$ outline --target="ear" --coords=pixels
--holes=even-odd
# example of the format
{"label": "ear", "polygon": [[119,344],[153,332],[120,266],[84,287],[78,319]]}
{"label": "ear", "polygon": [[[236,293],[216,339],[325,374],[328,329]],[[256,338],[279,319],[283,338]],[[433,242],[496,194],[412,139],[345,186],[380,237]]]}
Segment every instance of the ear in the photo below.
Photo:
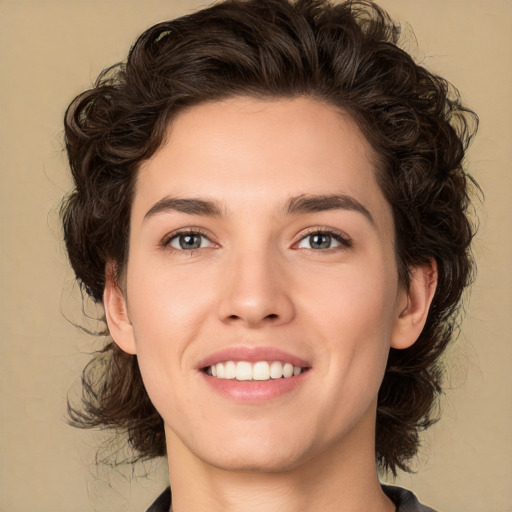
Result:
{"label": "ear", "polygon": [[115,267],[113,263],[108,263],[106,267],[106,279],[103,297],[103,303],[105,311],[105,316],[110,334],[115,343],[124,351],[130,354],[136,354],[136,349],[135,340],[133,327],[129,317],[125,295],[123,291],[120,287],[115,277]]}
{"label": "ear", "polygon": [[413,345],[421,334],[427,318],[429,310],[437,285],[437,264],[433,258],[428,263],[412,268],[410,282],[408,289],[404,289],[401,294],[397,303],[397,315],[393,329],[391,340],[391,347],[397,349],[404,349]]}

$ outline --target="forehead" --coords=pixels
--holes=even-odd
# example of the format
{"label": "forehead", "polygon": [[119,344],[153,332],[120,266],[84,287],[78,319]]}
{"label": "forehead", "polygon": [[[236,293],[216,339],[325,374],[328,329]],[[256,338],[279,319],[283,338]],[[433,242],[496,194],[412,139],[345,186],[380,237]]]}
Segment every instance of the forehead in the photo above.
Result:
{"label": "forehead", "polygon": [[387,204],[376,182],[374,152],[351,116],[339,108],[312,98],[301,97],[292,99],[272,99],[236,98],[206,103],[187,109],[176,116],[169,128],[166,139],[159,150],[147,161],[141,165],[136,185],[133,211],[134,217],[143,216],[152,205],[167,195],[190,197],[211,197],[224,204],[226,208],[269,206],[303,194],[322,195],[335,193],[349,195],[370,208],[387,210]]}

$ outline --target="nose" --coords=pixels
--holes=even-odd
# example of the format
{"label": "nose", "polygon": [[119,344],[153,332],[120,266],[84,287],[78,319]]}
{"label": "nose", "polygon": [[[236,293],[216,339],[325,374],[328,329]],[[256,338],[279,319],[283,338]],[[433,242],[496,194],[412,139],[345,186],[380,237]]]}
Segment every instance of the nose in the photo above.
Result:
{"label": "nose", "polygon": [[238,324],[250,328],[258,328],[268,325],[281,325],[289,322],[295,317],[295,310],[291,295],[291,284],[283,267],[270,252],[257,251],[240,254],[231,262],[227,271],[227,276],[223,283],[218,306],[219,319],[224,323]]}

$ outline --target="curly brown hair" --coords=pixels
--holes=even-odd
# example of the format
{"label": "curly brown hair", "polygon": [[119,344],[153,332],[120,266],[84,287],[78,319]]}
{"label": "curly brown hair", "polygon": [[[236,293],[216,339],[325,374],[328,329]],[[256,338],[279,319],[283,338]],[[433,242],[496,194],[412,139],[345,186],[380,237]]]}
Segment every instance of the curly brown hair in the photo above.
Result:
{"label": "curly brown hair", "polygon": [[[418,452],[419,432],[435,422],[443,374],[440,358],[453,335],[463,290],[471,281],[474,266],[469,247],[474,231],[468,215],[469,197],[473,180],[461,165],[468,144],[476,130],[477,116],[461,104],[457,91],[443,79],[422,68],[398,46],[399,28],[380,7],[368,1],[348,1],[337,4],[322,0],[227,0],[187,16],[155,25],[142,34],[131,49],[127,61],[103,71],[92,89],[77,96],[68,108],[65,119],[66,145],[75,186],[64,202],[61,210],[68,255],[80,285],[95,302],[102,303],[107,261],[114,261],[120,277],[127,259],[129,218],[135,181],[140,164],[153,155],[163,141],[168,125],[180,110],[204,102],[242,95],[266,98],[309,96],[349,111],[379,157],[376,172],[379,185],[392,208],[396,234],[396,262],[401,282],[408,285],[411,267],[436,259],[439,281],[425,327],[416,343],[406,350],[391,350],[378,400],[376,440],[376,463],[385,470],[409,469],[408,462]],[[135,356],[124,353],[108,337],[105,347],[84,370],[82,404],[77,408],[69,406],[72,423],[84,427],[102,426],[125,432],[137,459],[166,455],[163,422],[144,389]]]}

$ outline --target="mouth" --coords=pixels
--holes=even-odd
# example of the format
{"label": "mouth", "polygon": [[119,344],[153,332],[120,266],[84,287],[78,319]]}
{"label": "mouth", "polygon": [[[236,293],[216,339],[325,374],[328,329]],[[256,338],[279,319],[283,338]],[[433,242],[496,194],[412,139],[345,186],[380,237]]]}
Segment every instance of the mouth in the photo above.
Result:
{"label": "mouth", "polygon": [[208,356],[199,363],[196,368],[207,386],[221,396],[238,403],[249,405],[269,403],[302,389],[312,369],[311,362],[293,353],[269,346],[236,345],[227,347]]}
{"label": "mouth", "polygon": [[272,361],[256,361],[256,362],[228,360],[207,366],[201,370],[209,376],[218,379],[223,379],[241,381],[267,381],[281,379],[290,379],[298,376],[307,371],[309,367],[297,366],[289,362],[284,362],[276,360]]}

